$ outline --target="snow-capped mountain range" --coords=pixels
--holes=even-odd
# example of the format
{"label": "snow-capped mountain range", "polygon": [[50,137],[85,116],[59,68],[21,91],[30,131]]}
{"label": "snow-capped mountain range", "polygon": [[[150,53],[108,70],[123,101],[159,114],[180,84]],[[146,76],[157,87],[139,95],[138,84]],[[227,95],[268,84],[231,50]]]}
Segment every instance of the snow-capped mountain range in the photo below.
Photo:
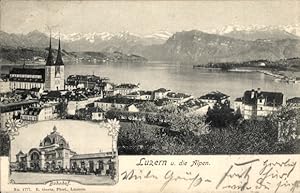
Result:
{"label": "snow-capped mountain range", "polygon": [[222,27],[218,29],[206,30],[202,30],[209,33],[211,33],[221,35],[227,34],[232,32],[235,31],[253,32],[256,31],[271,31],[275,30],[284,31],[288,33],[290,33],[297,36],[300,36],[300,24],[288,25],[271,26],[261,25],[246,25],[248,26],[240,25],[236,25],[232,24],[234,25],[227,25]]}
{"label": "snow-capped mountain range", "polygon": [[[240,25],[227,25],[223,27],[216,29],[208,30],[204,30],[198,29],[201,31],[213,34],[221,35],[238,39],[250,40],[263,39],[298,39],[300,36],[300,24],[296,24],[294,25],[268,26],[262,25],[250,25],[246,26]],[[69,42],[83,41],[87,41],[90,43],[96,43],[100,41],[122,41],[139,43],[145,45],[162,44],[171,37],[173,33],[166,31],[161,30],[151,34],[143,35],[138,34],[125,31],[117,33],[105,32],[74,33],[67,34],[55,32],[51,35],[56,39],[60,36],[62,41]]]}
{"label": "snow-capped mountain range", "polygon": [[165,31],[159,31],[155,33],[146,35],[141,35],[124,31],[126,32],[115,33],[105,32],[101,32],[81,33],[73,33],[69,34],[57,33],[53,33],[52,35],[56,40],[60,36],[62,41],[68,42],[72,42],[81,40],[85,40],[91,42],[89,43],[93,43],[98,40],[107,41],[114,39],[123,40],[138,41],[143,40],[141,39],[148,40],[150,44],[151,39],[155,45],[155,43],[162,43],[167,40],[171,35],[172,37],[172,33]]}
{"label": "snow-capped mountain range", "polygon": [[[300,28],[300,25],[278,26],[246,26],[231,25],[218,29],[209,31],[201,30],[194,30],[172,33],[165,31],[160,31],[147,35],[142,35],[129,32],[112,33],[108,32],[75,33],[67,34],[52,33],[53,41],[53,47],[57,47],[58,38],[60,35],[62,41],[63,49],[70,52],[97,52],[112,53],[116,51],[126,54],[135,54],[151,60],[165,60],[176,59],[186,61],[190,60],[207,62],[212,61],[243,61],[255,59],[264,59],[275,60],[285,58],[298,57],[300,52],[300,38],[298,33]],[[46,48],[49,44],[49,33],[42,32],[35,30],[26,34],[16,34],[0,31],[0,47],[12,47],[16,48],[20,47],[31,48]]]}

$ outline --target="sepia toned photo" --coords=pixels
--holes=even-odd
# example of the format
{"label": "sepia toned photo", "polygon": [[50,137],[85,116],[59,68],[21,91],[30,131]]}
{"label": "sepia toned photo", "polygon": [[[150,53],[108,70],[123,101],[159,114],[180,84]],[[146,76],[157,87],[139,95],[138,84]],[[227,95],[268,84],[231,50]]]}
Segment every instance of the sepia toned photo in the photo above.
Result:
{"label": "sepia toned photo", "polygon": [[[66,121],[58,120],[60,121],[49,121],[34,123],[18,128],[18,135],[11,139],[10,161],[11,183],[23,184],[30,183],[38,184],[61,179],[75,181],[82,184],[114,184],[116,179],[117,155],[113,149],[112,143],[112,137],[107,134],[108,130],[104,127],[94,123],[79,121],[74,121],[70,120]],[[89,144],[83,146],[82,144]]]}
{"label": "sepia toned photo", "polygon": [[[70,187],[70,183],[82,187],[96,186],[117,188],[138,181],[145,184],[149,180],[164,180],[158,191],[176,191],[176,183],[188,182],[188,190],[203,184],[213,184],[216,191],[263,191],[284,192],[288,187],[295,192],[300,183],[296,175],[289,181],[289,176],[299,170],[295,161],[300,152],[300,12],[299,1],[97,1],[0,0],[0,67],[1,71],[0,86],[0,156],[9,163],[1,172],[10,186],[21,185],[47,186],[50,191],[76,191],[71,189],[51,189],[54,185]],[[202,170],[214,175],[217,180],[198,174],[192,175],[201,167],[207,167]],[[248,174],[252,170],[258,170],[255,175],[266,176],[253,180],[251,188]],[[242,184],[223,179],[237,177],[246,180]],[[230,173],[240,166],[248,167],[240,173]],[[40,191],[40,189],[11,189],[14,191]],[[271,177],[276,183],[263,181]],[[273,168],[268,173],[264,173],[267,167]],[[226,174],[223,178],[218,174],[222,171]],[[181,174],[175,173],[174,166]],[[192,170],[185,171],[184,166]]]}

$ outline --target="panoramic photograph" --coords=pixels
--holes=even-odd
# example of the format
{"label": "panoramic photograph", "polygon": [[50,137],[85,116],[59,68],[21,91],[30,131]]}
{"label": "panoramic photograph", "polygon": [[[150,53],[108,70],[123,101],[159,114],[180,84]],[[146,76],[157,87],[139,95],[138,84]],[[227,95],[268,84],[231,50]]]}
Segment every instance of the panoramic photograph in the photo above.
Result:
{"label": "panoramic photograph", "polygon": [[300,154],[300,22],[296,1],[283,2],[279,1],[226,1],[226,3],[217,1],[111,1],[19,1],[1,1],[0,44],[0,65],[1,69],[0,90],[0,145],[0,156],[9,156],[11,183],[44,183],[57,179],[67,179],[86,184],[113,184],[117,181],[118,171],[118,155],[211,155],[256,154]]}

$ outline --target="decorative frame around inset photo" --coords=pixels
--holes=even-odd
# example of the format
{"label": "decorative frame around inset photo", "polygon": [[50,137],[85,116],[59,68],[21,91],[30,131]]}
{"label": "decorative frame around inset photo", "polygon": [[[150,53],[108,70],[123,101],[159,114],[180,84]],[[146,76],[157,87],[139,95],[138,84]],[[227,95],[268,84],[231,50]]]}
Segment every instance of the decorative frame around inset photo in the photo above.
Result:
{"label": "decorative frame around inset photo", "polygon": [[32,123],[16,119],[10,119],[5,126],[5,132],[9,137],[10,146],[9,151],[9,182],[12,184],[46,184],[55,181],[66,181],[73,182],[85,185],[115,185],[118,181],[118,161],[117,140],[120,124],[116,119],[105,122],[97,123],[85,121],[65,120],[45,121]]}

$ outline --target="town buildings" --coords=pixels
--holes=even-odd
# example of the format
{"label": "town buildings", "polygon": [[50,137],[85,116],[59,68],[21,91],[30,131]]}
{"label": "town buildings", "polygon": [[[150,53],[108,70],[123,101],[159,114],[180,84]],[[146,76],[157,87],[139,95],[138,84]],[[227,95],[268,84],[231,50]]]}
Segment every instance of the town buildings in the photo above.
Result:
{"label": "town buildings", "polygon": [[45,89],[45,69],[37,69],[27,68],[23,67],[25,68],[14,68],[11,70],[9,76],[11,77],[9,78],[10,86],[11,90],[19,89],[23,89],[40,88]]}
{"label": "town buildings", "polygon": [[153,95],[154,95],[153,99],[156,100],[162,99],[167,97],[165,96],[171,91],[164,88],[160,88],[158,89],[153,91]]}
{"label": "town buildings", "polygon": [[92,120],[95,121],[101,121],[105,119],[105,114],[104,116],[105,111],[103,109],[96,107],[92,107],[90,110],[92,114]]}
{"label": "town buildings", "polygon": [[55,63],[52,52],[51,38],[50,36],[49,51],[48,56],[46,60],[45,68],[28,68],[24,66],[21,68],[14,68],[10,71],[9,75],[10,89],[14,90],[17,89],[24,89],[41,88],[48,91],[55,90],[64,90],[64,64],[62,58],[62,54],[61,50],[60,39],[59,41],[57,57]]}
{"label": "town buildings", "polygon": [[113,86],[108,82],[108,78],[100,78],[99,76],[91,75],[70,75],[67,79],[65,85],[65,89],[68,90],[72,90],[80,88],[93,89],[97,90],[101,90],[104,92],[114,91],[113,90]]}
{"label": "town buildings", "polygon": [[16,156],[16,163],[18,171],[43,171],[45,172],[65,170],[72,171],[77,171],[83,169],[87,172],[92,173],[96,173],[101,175],[105,175],[110,174],[114,167],[113,162],[112,156],[112,152],[105,152],[85,154],[79,154],[72,150],[70,145],[68,141],[58,132],[56,127],[54,125],[53,131],[49,134],[43,138],[38,147],[33,147],[26,153],[20,151]]}
{"label": "town buildings", "polygon": [[42,121],[55,119],[59,117],[59,112],[57,108],[58,104],[59,103],[49,103],[45,104],[36,104],[32,105],[25,110],[21,115],[21,119],[27,121]]}
{"label": "town buildings", "polygon": [[87,105],[92,104],[96,101],[103,98],[102,92],[99,93],[99,92],[94,93],[93,91],[89,92],[85,92],[84,93],[85,89],[83,90],[76,90],[72,91],[70,95],[68,96],[67,109],[67,114],[70,115],[75,115],[76,111],[76,110],[81,109],[86,107]]}
{"label": "town buildings", "polygon": [[209,104],[206,103],[201,101],[198,99],[190,99],[184,102],[179,105],[179,109],[180,109],[186,113],[186,115],[198,115],[202,116],[206,115],[210,107]]}
{"label": "town buildings", "polygon": [[71,157],[70,160],[71,166],[70,164],[71,170],[74,168],[84,169],[88,171],[88,173],[94,173],[98,175],[112,175],[114,170],[115,170],[115,163],[112,154],[112,152],[98,152],[100,153],[82,154],[77,154]]}
{"label": "town buildings", "polygon": [[139,85],[133,84],[124,83],[122,84],[116,85],[114,88],[114,93],[112,94],[117,95],[126,95],[130,93],[138,91],[139,87]]}
{"label": "town buildings", "polygon": [[76,110],[75,115],[77,119],[82,120],[102,121],[105,119],[105,111],[102,109],[98,107],[95,107],[94,104],[89,104],[84,108],[83,108]]}
{"label": "town buildings", "polygon": [[[105,111],[112,110],[110,109],[124,110],[129,106],[135,103],[145,102],[141,100],[130,99],[123,97],[108,97],[95,101],[95,107],[98,107],[104,110]],[[133,108],[132,105],[129,109]]]}
{"label": "town buildings", "polygon": [[166,94],[166,98],[170,99],[170,100],[178,103],[182,103],[186,101],[188,101],[188,100],[193,98],[193,96],[187,94],[181,93],[169,92]]}
{"label": "town buildings", "polygon": [[145,91],[141,90],[139,91],[133,92],[126,95],[125,97],[130,99],[145,100],[151,100],[155,99],[153,97],[153,92],[151,91]]}
{"label": "town buildings", "polygon": [[26,108],[30,107],[30,106],[38,103],[38,100],[21,100],[23,101],[7,102],[5,103],[1,102],[0,105],[0,113],[1,111],[0,118],[0,129],[4,128],[6,123],[10,120],[15,119],[20,119],[21,116],[24,112]]}
{"label": "town buildings", "polygon": [[257,90],[253,90],[255,89],[245,91],[243,97],[239,98],[237,98],[234,102],[234,108],[235,112],[239,112],[244,118],[245,119],[250,119],[254,118],[254,119],[262,117],[265,117],[273,112],[278,111],[284,104],[285,106],[285,99],[283,93],[262,91],[258,88]]}
{"label": "town buildings", "polygon": [[228,105],[229,107],[230,103],[230,96],[227,95],[218,91],[214,91],[212,92],[211,92],[207,94],[200,97],[199,100],[208,104],[209,104],[210,108],[213,108],[215,104],[219,104]]}

